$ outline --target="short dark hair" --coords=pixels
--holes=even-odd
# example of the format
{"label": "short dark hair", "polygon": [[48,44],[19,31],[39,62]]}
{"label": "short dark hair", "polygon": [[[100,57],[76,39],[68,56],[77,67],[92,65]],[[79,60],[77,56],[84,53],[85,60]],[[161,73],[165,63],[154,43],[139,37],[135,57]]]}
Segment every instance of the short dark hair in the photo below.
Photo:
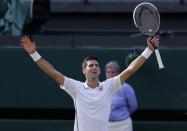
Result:
{"label": "short dark hair", "polygon": [[85,68],[87,65],[87,61],[92,60],[96,60],[100,65],[100,61],[98,57],[94,56],[87,56],[82,63],[82,68]]}

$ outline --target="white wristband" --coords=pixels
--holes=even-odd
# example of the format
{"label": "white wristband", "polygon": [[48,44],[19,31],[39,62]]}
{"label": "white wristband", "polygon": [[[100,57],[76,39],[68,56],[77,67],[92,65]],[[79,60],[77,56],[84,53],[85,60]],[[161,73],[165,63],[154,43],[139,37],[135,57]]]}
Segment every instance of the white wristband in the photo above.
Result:
{"label": "white wristband", "polygon": [[151,50],[147,47],[142,53],[141,55],[146,59],[148,59],[153,52],[152,50]]}
{"label": "white wristband", "polygon": [[34,61],[34,62],[38,61],[41,57],[39,53],[36,51],[32,52],[34,53],[29,54]]}

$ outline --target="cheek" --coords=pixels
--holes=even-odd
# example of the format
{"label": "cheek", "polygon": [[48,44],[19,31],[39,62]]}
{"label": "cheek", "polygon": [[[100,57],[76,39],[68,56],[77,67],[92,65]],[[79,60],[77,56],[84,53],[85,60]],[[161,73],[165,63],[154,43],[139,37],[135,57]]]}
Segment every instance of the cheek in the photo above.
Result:
{"label": "cheek", "polygon": [[116,75],[116,73],[106,73],[106,77],[109,78],[117,76]]}
{"label": "cheek", "polygon": [[110,73],[106,73],[106,77],[108,78],[112,77],[112,74]]}

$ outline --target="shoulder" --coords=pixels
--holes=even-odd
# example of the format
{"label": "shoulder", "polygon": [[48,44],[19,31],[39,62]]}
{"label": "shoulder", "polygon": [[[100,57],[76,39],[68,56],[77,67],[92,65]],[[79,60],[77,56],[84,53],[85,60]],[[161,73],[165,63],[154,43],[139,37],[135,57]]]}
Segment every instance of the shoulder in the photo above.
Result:
{"label": "shoulder", "polygon": [[84,83],[82,82],[71,78],[65,77],[64,81],[64,85],[71,84],[72,85],[76,85],[74,86],[78,85],[82,85]]}
{"label": "shoulder", "polygon": [[107,79],[102,82],[104,84],[109,84],[116,83],[120,84],[120,80],[119,76],[115,76],[117,77],[114,77]]}
{"label": "shoulder", "polygon": [[135,92],[134,91],[133,87],[129,84],[128,83],[124,83],[122,86],[123,91],[124,90],[131,91]]}
{"label": "shoulder", "polygon": [[124,88],[132,88],[132,86],[128,83],[123,83],[122,86]]}

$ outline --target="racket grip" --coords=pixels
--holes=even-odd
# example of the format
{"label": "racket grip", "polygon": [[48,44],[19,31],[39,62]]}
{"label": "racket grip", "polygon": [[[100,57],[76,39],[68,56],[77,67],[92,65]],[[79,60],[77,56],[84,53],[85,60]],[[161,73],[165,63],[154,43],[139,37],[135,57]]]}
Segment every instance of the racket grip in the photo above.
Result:
{"label": "racket grip", "polygon": [[155,52],[156,56],[159,67],[159,69],[163,69],[164,67],[160,54],[158,49],[156,47]]}

